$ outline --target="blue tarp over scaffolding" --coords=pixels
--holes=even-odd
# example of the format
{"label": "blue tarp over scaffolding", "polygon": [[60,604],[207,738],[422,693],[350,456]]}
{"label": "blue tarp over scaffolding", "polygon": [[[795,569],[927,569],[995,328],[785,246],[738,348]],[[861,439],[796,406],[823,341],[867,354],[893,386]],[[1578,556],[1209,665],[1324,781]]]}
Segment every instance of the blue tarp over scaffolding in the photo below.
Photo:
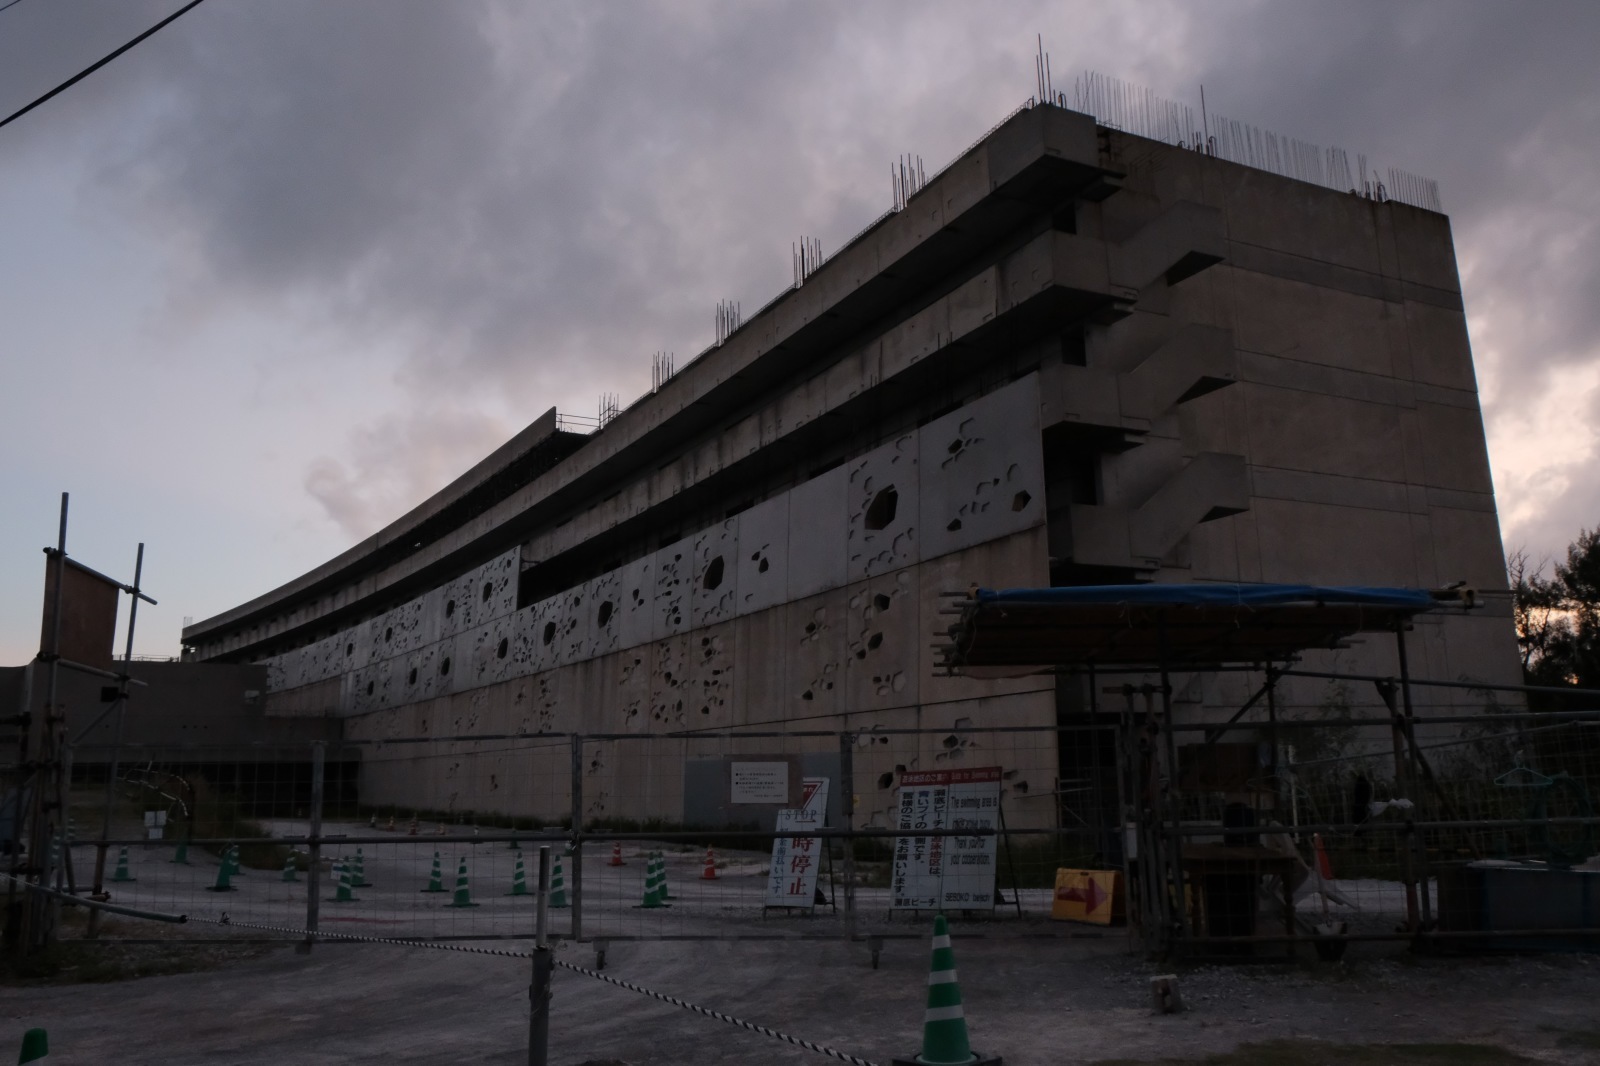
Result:
{"label": "blue tarp over scaffolding", "polygon": [[1358,632],[1394,632],[1416,614],[1432,609],[1453,595],[1406,588],[1197,583],[1061,587],[996,590],[977,589],[958,602],[960,619],[947,630],[950,641],[943,649],[944,665],[960,671],[990,668],[1077,666],[1168,666],[1173,668],[1280,662],[1308,649],[1341,647]]}

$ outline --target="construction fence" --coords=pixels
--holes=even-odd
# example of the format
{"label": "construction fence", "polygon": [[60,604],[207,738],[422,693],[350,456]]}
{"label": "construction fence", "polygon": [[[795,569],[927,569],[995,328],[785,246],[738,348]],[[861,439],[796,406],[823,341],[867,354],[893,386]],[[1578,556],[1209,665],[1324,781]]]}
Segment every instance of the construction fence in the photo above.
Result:
{"label": "construction fence", "polygon": [[[12,851],[11,905],[29,880],[51,886],[46,916],[61,937],[144,938],[162,918],[162,937],[233,935],[295,940],[352,935],[427,942],[532,938],[539,846],[552,849],[551,936],[597,943],[630,939],[921,938],[931,913],[947,913],[959,935],[1124,937],[1151,956],[1252,954],[1367,939],[1401,939],[1480,947],[1592,946],[1600,941],[1600,822],[1592,800],[1600,786],[1600,711],[1411,714],[1390,694],[1316,719],[1262,719],[1174,722],[1160,685],[1107,687],[1105,704],[1053,727],[430,737],[224,749],[123,747],[114,763],[78,758],[46,856]],[[62,900],[93,894],[118,910],[87,924]]]}

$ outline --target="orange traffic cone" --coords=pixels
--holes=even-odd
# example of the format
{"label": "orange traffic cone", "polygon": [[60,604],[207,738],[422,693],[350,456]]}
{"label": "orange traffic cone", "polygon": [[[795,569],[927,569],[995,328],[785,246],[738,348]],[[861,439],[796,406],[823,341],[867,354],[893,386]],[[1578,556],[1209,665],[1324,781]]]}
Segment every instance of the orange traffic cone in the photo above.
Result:
{"label": "orange traffic cone", "polygon": [[395,818],[392,814],[388,820],[385,828],[391,832],[396,830],[396,822]]}
{"label": "orange traffic cone", "polygon": [[609,866],[620,866],[625,865],[622,855],[620,842],[614,842],[612,855],[608,863]]}
{"label": "orange traffic cone", "polygon": [[414,817],[410,822],[408,835],[414,836],[418,835],[418,820]]}
{"label": "orange traffic cone", "polygon": [[1313,834],[1313,840],[1318,872],[1323,880],[1332,880],[1334,875],[1329,857],[1320,834]]}
{"label": "orange traffic cone", "polygon": [[701,875],[701,879],[710,881],[719,879],[716,870],[714,853],[712,847],[708,846]]}

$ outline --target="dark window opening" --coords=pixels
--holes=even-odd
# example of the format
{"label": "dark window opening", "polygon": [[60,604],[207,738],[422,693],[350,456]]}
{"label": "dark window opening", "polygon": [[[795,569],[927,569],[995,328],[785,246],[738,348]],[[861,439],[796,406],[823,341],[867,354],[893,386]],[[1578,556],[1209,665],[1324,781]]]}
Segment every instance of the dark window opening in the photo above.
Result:
{"label": "dark window opening", "polygon": [[548,646],[553,643],[556,633],[557,628],[555,622],[551,621],[546,623],[543,631],[542,638],[543,644]]}
{"label": "dark window opening", "polygon": [[1069,365],[1087,366],[1086,345],[1084,333],[1081,329],[1073,329],[1060,335],[1060,353],[1063,362]]}
{"label": "dark window opening", "polygon": [[1012,511],[1019,512],[1025,509],[1031,501],[1031,494],[1025,490],[1021,490],[1015,494],[1012,503]]}
{"label": "dark window opening", "polygon": [[492,596],[493,590],[493,586],[492,582],[485,582],[482,591],[482,598],[483,602],[488,602]]}
{"label": "dark window opening", "polygon": [[410,669],[408,676],[408,685],[415,685],[417,678],[417,671],[415,667]]}
{"label": "dark window opening", "polygon": [[451,666],[451,661],[449,657],[444,657],[440,663],[439,672],[440,676],[446,676],[449,674]]}
{"label": "dark window opening", "polygon": [[597,624],[602,628],[608,625],[613,615],[614,609],[612,602],[609,599],[601,603],[597,610]]}
{"label": "dark window opening", "polygon": [[452,617],[455,609],[455,601],[452,599],[447,601],[444,611],[446,618]]}
{"label": "dark window opening", "polygon": [[502,638],[497,646],[496,657],[499,659],[504,659],[508,651],[508,638]]}
{"label": "dark window opening", "polygon": [[392,627],[386,628],[384,639],[386,643],[392,641],[393,633]]}
{"label": "dark window opening", "polygon": [[353,655],[354,647],[353,642],[351,643],[347,643],[346,651],[345,653],[347,657]]}
{"label": "dark window opening", "polygon": [[875,595],[873,600],[874,606],[878,611],[886,611],[891,606],[891,598],[886,594],[880,593]]}
{"label": "dark window opening", "polygon": [[374,691],[374,682],[369,681],[366,687],[366,694],[369,696],[373,695]]}
{"label": "dark window opening", "polygon": [[866,509],[864,523],[866,530],[883,530],[895,520],[898,502],[898,494],[894,486],[890,485],[879,491]]}
{"label": "dark window opening", "polygon": [[722,556],[718,555],[712,559],[708,565],[702,580],[703,589],[714,590],[721,585],[724,575],[724,561]]}

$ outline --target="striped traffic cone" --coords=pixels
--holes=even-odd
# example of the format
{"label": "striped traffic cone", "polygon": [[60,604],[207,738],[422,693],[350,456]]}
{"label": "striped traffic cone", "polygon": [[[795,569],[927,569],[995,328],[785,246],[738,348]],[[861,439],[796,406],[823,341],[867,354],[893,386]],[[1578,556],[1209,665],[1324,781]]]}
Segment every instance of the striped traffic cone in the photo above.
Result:
{"label": "striped traffic cone", "polygon": [[701,879],[710,881],[719,879],[716,869],[714,852],[712,847],[708,846],[705,856]]}
{"label": "striped traffic cone", "polygon": [[48,1053],[47,1031],[43,1028],[34,1028],[26,1031],[23,1036],[18,1062],[19,1066],[44,1060]]}
{"label": "striped traffic cone", "polygon": [[219,868],[216,881],[213,886],[207,886],[206,890],[217,892],[237,891],[236,887],[231,885],[232,869],[225,852]]}
{"label": "striped traffic cone", "polygon": [[432,868],[428,885],[421,892],[426,893],[443,893],[447,891],[442,884],[442,873],[440,852],[436,850],[433,856]]}
{"label": "striped traffic cone", "polygon": [[622,857],[620,841],[616,841],[613,845],[612,855],[607,865],[614,867],[626,865]]}
{"label": "striped traffic cone", "polygon": [[294,883],[298,881],[297,874],[297,867],[295,854],[291,851],[286,858],[281,880],[286,883]]}
{"label": "striped traffic cone", "polygon": [[239,850],[237,845],[231,843],[225,850],[223,856],[223,863],[229,867],[230,876],[242,876],[242,870],[239,857]]}
{"label": "striped traffic cone", "polygon": [[664,852],[658,851],[654,854],[657,865],[660,898],[665,902],[675,898],[671,893],[667,881],[666,864]]}
{"label": "striped traffic cone", "polygon": [[385,829],[392,832],[396,830],[396,820],[394,815],[391,815],[388,820],[385,826]]}
{"label": "striped traffic cone", "polygon": [[342,860],[335,865],[335,896],[329,898],[328,902],[354,902],[358,901],[353,894],[349,866]]}
{"label": "striped traffic cone", "polygon": [[466,858],[462,857],[459,863],[457,879],[452,901],[446,906],[458,908],[475,907],[481,905],[471,901]]}
{"label": "striped traffic cone", "polygon": [[371,883],[366,880],[364,872],[364,858],[362,849],[358,847],[351,871],[351,888],[371,887]]}
{"label": "striped traffic cone", "polygon": [[554,909],[564,909],[569,907],[565,890],[562,857],[558,853],[555,857],[550,881],[548,907]]}
{"label": "striped traffic cone", "polygon": [[665,879],[664,870],[659,867],[655,856],[647,856],[644,894],[639,909],[654,909],[670,906],[665,900]]}
{"label": "striped traffic cone", "polygon": [[532,894],[529,890],[527,883],[523,857],[519,849],[515,859],[513,882],[511,890],[507,895],[514,896],[527,896]]}
{"label": "striped traffic cone", "polygon": [[413,836],[418,835],[418,821],[414,816],[409,825],[408,835]]}
{"label": "striped traffic cone", "polygon": [[186,839],[178,842],[176,846],[174,856],[169,862],[173,864],[191,865],[187,856],[187,851],[188,843]]}
{"label": "striped traffic cone", "polygon": [[963,1066],[999,1064],[1000,1058],[975,1055],[971,1049],[957,978],[954,957],[945,917],[938,914],[935,918],[927,1003],[925,1014],[922,1052],[911,1059],[893,1059],[894,1066]]}
{"label": "striped traffic cone", "polygon": [[130,875],[128,864],[128,850],[126,846],[121,846],[119,850],[117,862],[114,872],[109,880],[113,882],[133,882],[138,880]]}

